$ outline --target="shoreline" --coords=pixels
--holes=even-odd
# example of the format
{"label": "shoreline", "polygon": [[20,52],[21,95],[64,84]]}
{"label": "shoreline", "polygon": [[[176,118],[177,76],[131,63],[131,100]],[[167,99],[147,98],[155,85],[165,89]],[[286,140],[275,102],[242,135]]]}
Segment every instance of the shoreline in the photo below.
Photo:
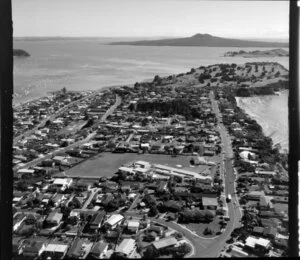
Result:
{"label": "shoreline", "polygon": [[[77,93],[86,92],[90,92],[88,91],[95,92],[99,92],[111,89],[112,88],[122,87],[123,86],[132,87],[135,85],[133,84],[121,84],[123,85],[118,85],[104,86],[98,89],[92,90],[86,90],[82,91],[78,90],[67,90],[67,92],[79,92]],[[55,91],[49,91],[47,95],[43,95],[39,97],[34,97],[27,100],[23,102],[21,102],[13,103],[13,108],[17,108],[27,104],[31,102],[37,101],[40,99],[48,97],[52,95],[51,93],[59,92],[59,90]]]}
{"label": "shoreline", "polygon": [[[256,97],[256,96],[245,97],[241,97],[235,96],[235,98],[237,106],[238,107],[247,115],[254,120],[261,126],[263,130],[263,134],[267,137],[269,137],[269,135],[264,131],[266,131],[261,124],[257,122],[257,120],[253,114],[249,113],[243,108],[242,108],[240,104],[242,98],[243,99],[244,99]],[[286,147],[281,147],[280,151],[278,151],[282,154],[283,154],[287,153],[284,151],[286,150],[288,154],[289,152],[289,147],[285,148]],[[274,148],[276,144],[282,145],[282,143],[280,142],[275,142],[272,136],[270,136],[273,142],[273,146]],[[282,89],[284,90],[279,90],[280,95],[283,93],[287,92],[288,94],[289,90],[287,89]],[[269,95],[262,95],[267,97],[270,96],[274,97],[275,96],[279,96],[275,94],[271,94]]]}

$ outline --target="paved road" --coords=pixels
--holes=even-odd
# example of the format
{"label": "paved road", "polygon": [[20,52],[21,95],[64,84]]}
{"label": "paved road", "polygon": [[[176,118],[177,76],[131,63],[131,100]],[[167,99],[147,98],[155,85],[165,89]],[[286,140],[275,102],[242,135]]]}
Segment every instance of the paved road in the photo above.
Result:
{"label": "paved road", "polygon": [[[192,244],[194,249],[194,254],[189,256],[190,257],[205,257],[202,253],[208,249],[210,245],[214,244],[214,240],[202,239],[175,223],[171,222],[166,222],[165,220],[148,217],[147,218],[154,222],[167,226],[183,234],[183,236],[187,238]],[[137,217],[141,217],[144,215],[131,212],[127,212],[123,214],[127,216]],[[212,256],[215,254],[211,254]]]}
{"label": "paved road", "polygon": [[97,192],[98,192],[98,188],[95,188],[91,190],[91,193],[88,199],[87,199],[82,207],[82,210],[85,210],[92,200]]}
{"label": "paved road", "polygon": [[128,210],[129,211],[131,211],[136,205],[141,195],[142,194],[138,193],[135,198]]}
{"label": "paved road", "polygon": [[225,177],[224,175],[225,183],[225,195],[231,194],[232,198],[232,201],[228,203],[228,212],[230,219],[225,232],[230,234],[234,228],[241,226],[240,222],[242,215],[239,207],[238,198],[235,193],[235,180],[236,176],[234,173],[232,162],[233,153],[230,139],[226,129],[224,125],[220,122],[221,118],[221,114],[219,110],[218,105],[214,97],[213,92],[210,92],[210,97],[212,101],[212,107],[217,117],[219,126],[220,133],[223,145],[223,150],[225,154],[221,156],[224,161],[224,169]]}
{"label": "paved road", "polygon": [[134,133],[131,133],[127,139],[126,141],[128,144],[134,135]]}
{"label": "paved road", "polygon": [[[93,131],[95,132],[90,133],[85,139],[74,143],[66,147],[62,148],[58,150],[54,150],[54,151],[46,155],[42,158],[37,158],[29,162],[22,166],[16,167],[14,167],[14,169],[27,168],[35,165],[41,162],[46,159],[52,158],[54,156],[59,153],[62,153],[70,149],[81,145],[89,141],[96,135],[97,131]],[[121,99],[117,94],[116,99],[116,101],[106,112],[102,117],[100,120],[103,121],[105,121],[108,116],[112,114],[117,107],[121,104]]]}

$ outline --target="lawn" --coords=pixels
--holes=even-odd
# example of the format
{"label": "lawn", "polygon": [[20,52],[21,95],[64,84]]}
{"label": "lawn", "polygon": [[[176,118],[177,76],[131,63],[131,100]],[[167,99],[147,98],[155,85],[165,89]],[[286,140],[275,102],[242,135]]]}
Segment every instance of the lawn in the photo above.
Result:
{"label": "lawn", "polygon": [[122,154],[116,153],[101,153],[70,169],[66,171],[66,174],[71,177],[76,177],[81,176],[110,177],[117,172],[119,167],[125,164],[139,160],[146,161],[153,163],[162,164],[167,165],[172,167],[176,167],[176,165],[182,165],[181,169],[184,169],[196,172],[201,172],[208,168],[208,166],[204,165],[194,167],[190,167],[190,156],[181,156],[173,157],[169,155],[147,154],[142,154],[142,155],[131,153],[126,153]]}
{"label": "lawn", "polygon": [[[197,235],[204,237],[215,237],[217,232],[218,232],[221,230],[219,222],[222,221],[217,215],[212,222],[208,223],[194,223],[184,224],[184,226],[185,226],[192,231],[195,231]],[[212,234],[210,235],[205,235],[203,234],[204,230],[208,227],[211,231],[212,229]]]}

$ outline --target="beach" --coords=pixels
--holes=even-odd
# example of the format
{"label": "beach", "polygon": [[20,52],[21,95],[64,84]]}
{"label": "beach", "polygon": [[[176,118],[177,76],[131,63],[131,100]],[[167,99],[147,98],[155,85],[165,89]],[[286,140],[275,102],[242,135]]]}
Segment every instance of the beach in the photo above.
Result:
{"label": "beach", "polygon": [[278,143],[281,145],[282,149],[281,151],[288,150],[288,90],[280,91],[280,95],[253,96],[251,97],[236,97],[237,105],[242,109],[261,125],[263,129],[265,135],[272,138],[274,145]]}

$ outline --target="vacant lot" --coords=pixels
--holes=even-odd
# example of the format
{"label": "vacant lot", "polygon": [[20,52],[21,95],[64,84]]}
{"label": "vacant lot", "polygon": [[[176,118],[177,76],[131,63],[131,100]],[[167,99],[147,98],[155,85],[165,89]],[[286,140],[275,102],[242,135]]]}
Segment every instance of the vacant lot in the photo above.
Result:
{"label": "vacant lot", "polygon": [[[151,163],[164,164],[173,167],[177,167],[177,165],[181,165],[183,170],[184,169],[196,172],[202,172],[209,167],[204,165],[193,167],[190,166],[190,156],[182,156],[172,157],[168,155],[144,154],[140,155],[132,153],[119,154],[109,153],[102,153],[72,168],[65,173],[71,177],[80,176],[110,177],[117,172],[119,167],[126,164],[139,160],[147,161]],[[210,160],[209,157],[206,159]]]}

